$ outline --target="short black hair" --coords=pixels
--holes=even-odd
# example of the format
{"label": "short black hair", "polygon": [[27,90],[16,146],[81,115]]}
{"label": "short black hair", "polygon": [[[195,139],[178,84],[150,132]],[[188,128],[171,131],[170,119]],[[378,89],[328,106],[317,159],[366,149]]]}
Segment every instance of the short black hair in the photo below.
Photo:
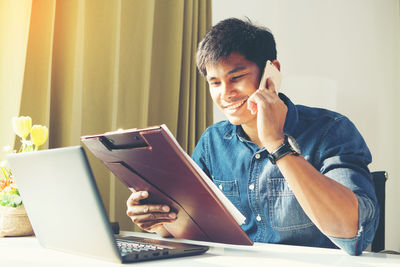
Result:
{"label": "short black hair", "polygon": [[241,54],[248,60],[256,62],[261,72],[264,68],[267,60],[275,60],[277,56],[276,45],[274,37],[269,29],[253,24],[250,20],[246,21],[235,18],[230,18],[221,21],[210,29],[199,44],[196,57],[197,61],[197,66],[200,72],[203,76],[207,76],[206,66],[211,63],[215,63],[221,59],[225,59],[230,56],[231,53],[236,52]]}

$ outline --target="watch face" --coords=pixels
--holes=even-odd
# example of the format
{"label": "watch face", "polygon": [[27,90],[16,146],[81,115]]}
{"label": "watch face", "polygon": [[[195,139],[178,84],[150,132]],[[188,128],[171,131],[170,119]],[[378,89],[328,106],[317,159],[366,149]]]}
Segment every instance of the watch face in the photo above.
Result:
{"label": "watch face", "polygon": [[299,146],[296,141],[292,136],[288,136],[288,142],[289,144],[293,149],[296,153],[300,155],[301,153],[300,147]]}

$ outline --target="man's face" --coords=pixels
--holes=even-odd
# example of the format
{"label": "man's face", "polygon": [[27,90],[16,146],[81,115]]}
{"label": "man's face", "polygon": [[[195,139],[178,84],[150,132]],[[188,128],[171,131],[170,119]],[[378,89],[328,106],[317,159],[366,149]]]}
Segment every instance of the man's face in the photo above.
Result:
{"label": "man's face", "polygon": [[248,60],[242,55],[238,53],[232,53],[228,58],[206,66],[207,76],[206,77],[210,87],[210,93],[213,100],[216,104],[223,112],[231,123],[237,125],[252,123],[256,123],[256,114],[251,114],[250,110],[247,109],[247,99],[257,90],[259,85],[260,71],[256,63]]}

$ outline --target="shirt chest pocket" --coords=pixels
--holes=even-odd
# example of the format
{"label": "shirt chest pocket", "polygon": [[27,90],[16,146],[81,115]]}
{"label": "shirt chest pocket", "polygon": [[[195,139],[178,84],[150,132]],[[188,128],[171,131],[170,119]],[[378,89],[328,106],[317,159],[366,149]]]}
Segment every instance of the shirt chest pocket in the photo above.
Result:
{"label": "shirt chest pocket", "polygon": [[268,181],[268,214],[271,221],[271,225],[275,230],[280,231],[286,231],[297,230],[307,228],[314,225],[305,213],[296,198],[285,179],[283,178],[269,178]]}
{"label": "shirt chest pocket", "polygon": [[235,206],[235,207],[239,209],[239,211],[243,213],[243,211],[240,202],[240,198],[238,182],[237,180],[230,180],[226,181],[226,180],[213,179],[213,181],[216,185],[223,193]]}

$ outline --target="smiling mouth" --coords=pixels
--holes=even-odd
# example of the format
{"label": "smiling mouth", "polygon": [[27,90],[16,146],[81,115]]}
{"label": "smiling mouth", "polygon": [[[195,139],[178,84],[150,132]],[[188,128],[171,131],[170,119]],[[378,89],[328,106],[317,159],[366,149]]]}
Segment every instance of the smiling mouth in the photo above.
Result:
{"label": "smiling mouth", "polygon": [[232,103],[228,103],[223,101],[222,103],[223,105],[223,109],[230,110],[234,110],[240,107],[246,102],[248,98],[245,98],[238,102]]}

